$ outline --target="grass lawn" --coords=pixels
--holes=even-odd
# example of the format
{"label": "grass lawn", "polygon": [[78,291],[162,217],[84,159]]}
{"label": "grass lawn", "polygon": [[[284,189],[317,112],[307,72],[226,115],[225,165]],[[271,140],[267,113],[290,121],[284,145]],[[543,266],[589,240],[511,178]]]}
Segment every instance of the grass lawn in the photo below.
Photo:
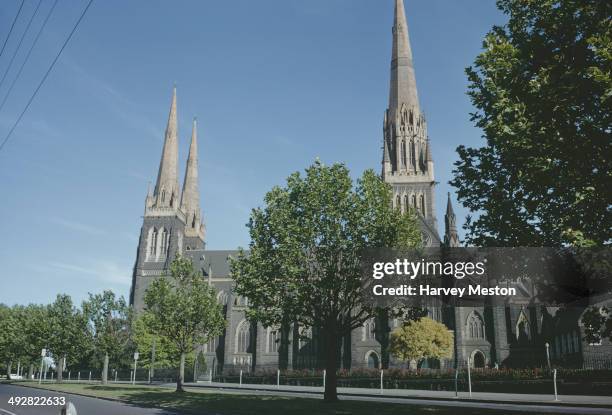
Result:
{"label": "grass lawn", "polygon": [[188,389],[185,393],[179,394],[170,389],[151,386],[66,384],[47,384],[39,385],[30,383],[27,385],[69,393],[72,392],[97,397],[116,399],[140,406],[156,407],[181,411],[188,413],[198,413],[202,411],[227,415],[278,415],[282,414],[303,415],[379,415],[406,414],[417,415],[421,414],[434,415],[483,415],[520,414],[520,412],[514,412],[462,407],[460,402],[456,407],[443,407],[344,400],[333,404],[324,402],[320,399],[241,394],[237,392],[221,392],[202,389]]}

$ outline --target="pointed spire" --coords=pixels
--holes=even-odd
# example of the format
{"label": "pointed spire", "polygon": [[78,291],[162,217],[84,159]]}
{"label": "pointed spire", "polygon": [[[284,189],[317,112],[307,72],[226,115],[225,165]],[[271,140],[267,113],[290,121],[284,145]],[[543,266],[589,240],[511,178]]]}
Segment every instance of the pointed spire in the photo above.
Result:
{"label": "pointed spire", "polygon": [[166,129],[163,150],[159,168],[158,176],[155,188],[154,195],[157,207],[177,207],[178,201],[180,197],[180,189],[178,179],[178,138],[177,115],[177,109],[176,86],[174,86],[168,121]]}
{"label": "pointed spire", "polygon": [[455,214],[452,205],[450,194],[450,192],[448,192],[447,195],[447,202],[446,215],[449,216],[453,216],[454,218]]}
{"label": "pointed spire", "polygon": [[201,227],[201,220],[200,199],[198,179],[198,155],[197,132],[197,121],[194,117],[192,130],[192,134],[183,187],[183,191],[181,203],[181,208],[186,216],[186,230],[190,230],[195,232],[185,232],[198,234]]}
{"label": "pointed spire", "polygon": [[447,198],[447,205],[445,217],[445,231],[444,242],[446,246],[451,247],[456,247],[460,246],[460,244],[456,227],[456,217],[452,205],[450,194],[448,191]]}
{"label": "pointed spire", "polygon": [[404,103],[409,107],[419,108],[418,96],[410,42],[409,38],[407,22],[403,0],[395,0],[395,14],[393,30],[393,40],[389,102],[389,110],[395,112]]}

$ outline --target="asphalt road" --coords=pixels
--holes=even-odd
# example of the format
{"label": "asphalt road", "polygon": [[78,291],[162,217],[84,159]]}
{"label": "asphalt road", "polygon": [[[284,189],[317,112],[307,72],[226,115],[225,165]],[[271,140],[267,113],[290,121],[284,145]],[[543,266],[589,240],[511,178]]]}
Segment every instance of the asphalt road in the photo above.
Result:
{"label": "asphalt road", "polygon": [[0,415],[59,415],[61,410],[61,406],[15,406],[8,403],[10,397],[64,397],[73,403],[79,415],[181,415],[177,413],[165,410],[150,408],[144,408],[118,402],[61,393],[6,384],[0,384]]}

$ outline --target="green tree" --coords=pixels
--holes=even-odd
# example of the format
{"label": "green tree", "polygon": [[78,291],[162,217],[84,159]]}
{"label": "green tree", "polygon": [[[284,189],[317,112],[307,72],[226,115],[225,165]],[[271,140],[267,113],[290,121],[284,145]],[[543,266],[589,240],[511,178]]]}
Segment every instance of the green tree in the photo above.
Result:
{"label": "green tree", "polygon": [[[174,345],[174,343],[167,338],[159,335],[152,331],[153,322],[149,321],[152,317],[150,313],[142,313],[132,322],[132,341],[140,355],[139,360],[139,365],[143,367],[151,369],[158,368],[167,368],[172,367],[173,363],[180,357],[180,353]],[[186,359],[187,362],[192,359],[188,352]]]}
{"label": "green tree", "polygon": [[18,317],[19,311],[17,306],[10,308],[0,303],[0,361],[6,364],[7,375],[7,379],[10,379],[11,371],[13,363],[19,358],[23,341],[23,334],[20,326],[20,322]]}
{"label": "green tree", "polygon": [[74,361],[79,361],[84,354],[91,350],[92,344],[92,337],[88,327],[87,317],[81,311],[74,307],[71,297],[65,294],[58,294],[55,301],[48,306],[47,317],[47,324],[49,328],[49,335],[47,339],[48,347],[57,365],[57,381],[62,382],[62,372],[68,358]]}
{"label": "green tree", "polygon": [[93,337],[93,343],[96,353],[103,355],[102,384],[106,384],[108,380],[108,373],[109,359],[118,362],[125,353],[126,346],[129,344],[130,336],[130,330],[131,310],[126,303],[123,297],[116,298],[115,294],[111,291],[107,290],[102,293],[94,295],[90,293],[88,301],[83,302],[82,309],[89,323],[89,327]]}
{"label": "green tree", "polygon": [[321,328],[324,341],[327,377],[325,395],[327,401],[337,400],[337,374],[340,338],[377,313],[363,301],[360,277],[360,262],[362,250],[371,247],[409,247],[419,245],[421,238],[414,215],[403,215],[391,206],[392,190],[372,171],[366,171],[354,186],[348,170],[343,164],[337,164],[327,167],[318,161],[306,169],[305,178],[296,172],[288,178],[286,187],[275,187],[265,195],[265,207],[253,209],[248,226],[251,238],[249,255],[241,251],[231,264],[236,293],[249,299],[248,317],[268,326],[282,325],[288,321],[294,321],[303,326]]}
{"label": "green tree", "polygon": [[194,270],[192,262],[185,258],[178,257],[172,261],[170,268],[170,278],[163,277],[154,280],[146,291],[144,300],[146,305],[145,312],[149,315],[145,319],[151,332],[170,341],[176,349],[180,355],[180,361],[176,392],[183,392],[184,371],[186,355],[194,351],[197,345],[206,343],[212,338],[222,333],[225,323],[221,305],[217,304],[215,290],[206,283],[202,276]]}
{"label": "green tree", "polygon": [[43,305],[34,304],[30,304],[24,307],[21,307],[19,315],[20,329],[23,335],[23,341],[20,346],[21,356],[20,356],[22,364],[29,366],[28,374],[28,378],[32,377],[34,373],[34,367],[40,363],[41,355],[41,351],[46,345],[46,340],[49,335],[47,323],[47,307]]}
{"label": "green tree", "polygon": [[453,349],[453,335],[444,324],[427,317],[424,317],[420,319],[409,321],[391,333],[390,348],[390,352],[397,358],[402,361],[409,362],[413,360],[418,362],[424,359],[443,359],[452,357]]}
{"label": "green tree", "polygon": [[610,2],[595,0],[497,0],[498,8],[510,18],[506,25],[493,27],[484,40],[483,51],[466,71],[469,79],[469,95],[476,109],[471,118],[484,133],[485,145],[479,148],[458,147],[459,161],[455,162],[454,178],[450,183],[458,189],[458,198],[475,216],[468,216],[465,226],[467,242],[479,246],[559,246],[570,243],[610,244],[612,160],[612,26]]}

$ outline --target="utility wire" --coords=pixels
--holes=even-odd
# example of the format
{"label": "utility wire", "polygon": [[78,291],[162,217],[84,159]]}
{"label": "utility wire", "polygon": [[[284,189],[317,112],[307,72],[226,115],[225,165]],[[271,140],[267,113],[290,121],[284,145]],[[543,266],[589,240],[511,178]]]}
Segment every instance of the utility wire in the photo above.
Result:
{"label": "utility wire", "polygon": [[22,44],[37,13],[42,3],[42,0],[39,0],[38,4],[27,25],[14,52],[1,80],[0,81],[0,89],[9,72]]}
{"label": "utility wire", "polygon": [[57,4],[59,0],[55,0],[52,6],[46,16],[44,21],[37,34],[19,70],[16,75],[3,99],[2,103],[0,103],[0,112],[5,104],[12,90],[19,78],[33,50],[45,27]]}
{"label": "utility wire", "polygon": [[27,103],[25,107],[8,133],[3,141],[0,145],[0,151],[2,150],[12,135],[14,131],[41,88],[58,60],[61,54],[69,42],[73,35],[76,31],[80,23],[93,2],[93,0],[89,0],[87,4],[73,28],[46,72],[39,84],[30,98]]}
{"label": "utility wire", "polygon": [[7,43],[10,37],[16,22],[20,14],[24,4],[25,0],[22,0],[21,4],[15,17],[13,21],[10,29],[6,39],[5,40],[1,50],[0,51],[0,57],[1,57],[5,49]]}

